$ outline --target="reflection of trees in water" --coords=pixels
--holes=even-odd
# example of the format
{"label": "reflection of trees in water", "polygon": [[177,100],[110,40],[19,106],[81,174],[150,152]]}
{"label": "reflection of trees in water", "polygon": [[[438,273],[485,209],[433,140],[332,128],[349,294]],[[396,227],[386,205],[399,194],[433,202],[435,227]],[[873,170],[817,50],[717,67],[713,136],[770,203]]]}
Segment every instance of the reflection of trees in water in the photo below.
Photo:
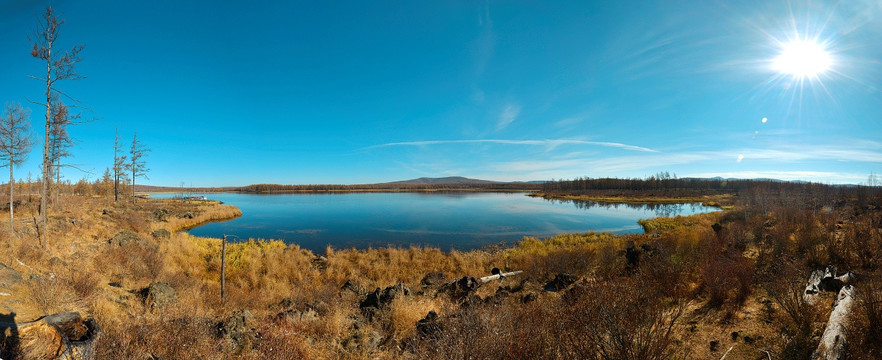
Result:
{"label": "reflection of trees in water", "polygon": [[604,202],[581,200],[559,199],[545,199],[549,202],[562,204],[567,203],[571,203],[579,209],[587,210],[593,208],[614,209],[618,209],[622,207],[640,211],[649,211],[654,213],[658,217],[669,217],[680,214],[688,210],[695,211],[695,204],[687,203],[626,203]]}

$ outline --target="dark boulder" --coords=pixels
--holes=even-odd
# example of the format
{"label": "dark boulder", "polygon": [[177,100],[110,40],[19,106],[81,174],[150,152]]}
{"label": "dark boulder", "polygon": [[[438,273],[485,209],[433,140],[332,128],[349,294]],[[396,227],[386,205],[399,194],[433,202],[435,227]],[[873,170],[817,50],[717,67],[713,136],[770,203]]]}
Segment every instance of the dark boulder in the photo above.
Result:
{"label": "dark boulder", "polygon": [[238,349],[249,347],[253,344],[256,338],[256,332],[257,322],[254,316],[247,310],[241,310],[234,313],[222,322],[218,324],[218,331],[220,336],[227,340],[228,344],[232,347]]}
{"label": "dark boulder", "polygon": [[445,293],[455,300],[460,300],[464,299],[473,292],[481,285],[476,278],[467,276],[444,285],[437,291],[440,293]]}
{"label": "dark boulder", "polygon": [[427,274],[422,278],[421,283],[422,287],[428,287],[444,283],[446,281],[446,277],[444,272],[432,272]]}
{"label": "dark boulder", "polygon": [[544,291],[559,291],[565,289],[577,281],[577,277],[571,274],[567,273],[559,273],[550,281],[544,286]]}
{"label": "dark boulder", "polygon": [[360,304],[360,308],[375,308],[377,309],[387,307],[395,299],[401,297],[410,295],[410,290],[403,284],[400,283],[393,286],[390,286],[382,290],[378,288],[373,292],[367,295],[365,299]]}
{"label": "dark boulder", "polygon": [[140,294],[145,304],[145,305],[156,308],[163,307],[173,303],[177,300],[175,291],[168,283],[160,282],[154,282],[147,287],[140,290]]}
{"label": "dark boulder", "polygon": [[416,326],[417,334],[426,336],[430,336],[436,334],[442,330],[442,324],[440,323],[438,314],[434,311],[430,311],[425,318],[418,321]]}

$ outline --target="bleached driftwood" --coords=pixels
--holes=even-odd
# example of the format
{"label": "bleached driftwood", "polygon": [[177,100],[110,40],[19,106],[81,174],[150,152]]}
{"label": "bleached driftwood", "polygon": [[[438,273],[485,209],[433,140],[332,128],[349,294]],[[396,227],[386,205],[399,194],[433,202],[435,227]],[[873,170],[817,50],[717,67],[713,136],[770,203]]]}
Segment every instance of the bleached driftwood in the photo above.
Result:
{"label": "bleached driftwood", "polygon": [[846,337],[845,330],[854,300],[855,293],[856,289],[851,285],[845,285],[839,292],[836,305],[832,312],[818,347],[812,355],[812,360],[838,360],[844,358],[845,346],[847,341]]}
{"label": "bleached driftwood", "polygon": [[824,275],[824,271],[820,270],[816,270],[811,273],[803,295],[804,302],[810,304],[814,304],[817,300],[817,296],[820,292],[820,282]]}
{"label": "bleached driftwood", "polygon": [[851,285],[856,281],[857,275],[849,271],[841,275],[837,276],[837,270],[835,266],[830,265],[824,270],[817,270],[813,271],[808,280],[803,298],[806,303],[813,304],[817,301],[817,295],[822,291],[838,292],[846,285]]}
{"label": "bleached driftwood", "polygon": [[519,274],[523,272],[524,271],[517,270],[519,271],[514,271],[506,273],[502,273],[483,277],[479,279],[480,283],[482,284],[495,280]]}

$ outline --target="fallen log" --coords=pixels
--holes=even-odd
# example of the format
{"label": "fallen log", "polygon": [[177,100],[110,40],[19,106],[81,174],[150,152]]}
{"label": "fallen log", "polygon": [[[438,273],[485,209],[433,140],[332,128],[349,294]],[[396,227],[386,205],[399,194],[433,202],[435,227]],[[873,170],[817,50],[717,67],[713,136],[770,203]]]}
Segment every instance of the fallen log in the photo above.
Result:
{"label": "fallen log", "polygon": [[838,292],[846,285],[851,285],[857,280],[858,276],[854,273],[850,271],[838,276],[836,266],[830,265],[823,270],[817,270],[813,271],[808,280],[803,298],[805,303],[814,304],[817,300],[817,296],[821,291]]}
{"label": "fallen log", "polygon": [[517,270],[519,271],[514,271],[506,273],[501,273],[493,275],[483,277],[479,279],[480,283],[483,284],[494,280],[501,279],[507,277],[516,275],[521,273],[524,271]]}
{"label": "fallen log", "polygon": [[846,338],[845,329],[853,303],[856,289],[851,285],[845,285],[839,292],[837,299],[837,303],[830,315],[830,317],[818,347],[812,355],[811,360],[836,360],[843,359],[845,355]]}

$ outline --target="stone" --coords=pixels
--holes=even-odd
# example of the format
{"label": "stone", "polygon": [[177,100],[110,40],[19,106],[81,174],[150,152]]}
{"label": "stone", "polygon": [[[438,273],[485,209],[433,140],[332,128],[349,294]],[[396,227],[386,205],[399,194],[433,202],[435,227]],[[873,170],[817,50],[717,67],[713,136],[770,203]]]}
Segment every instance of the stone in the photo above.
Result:
{"label": "stone", "polygon": [[559,291],[565,289],[577,281],[576,276],[568,273],[560,273],[556,275],[555,274],[555,278],[547,283],[544,287],[544,291],[550,291],[554,292]]}
{"label": "stone", "polygon": [[351,279],[346,281],[341,287],[341,292],[351,292],[352,294],[359,295],[363,294],[365,291],[363,287],[355,281]]}
{"label": "stone", "polygon": [[169,239],[171,235],[171,234],[168,230],[164,229],[158,229],[152,232],[152,234],[153,238],[158,240],[161,239]]}
{"label": "stone", "polygon": [[429,311],[425,318],[418,321],[416,327],[417,333],[421,335],[434,335],[442,330],[442,325],[439,321],[438,314],[434,311]]}
{"label": "stone", "polygon": [[422,286],[427,287],[443,283],[447,280],[444,272],[432,272],[425,275],[420,282]]}
{"label": "stone", "polygon": [[444,285],[437,291],[440,293],[447,293],[453,300],[462,300],[477,289],[481,284],[476,278],[467,276]]}
{"label": "stone", "polygon": [[136,244],[144,244],[144,241],[134,232],[130,230],[123,230],[112,237],[108,241],[108,243],[113,245],[120,246],[128,246]]}
{"label": "stone", "polygon": [[533,293],[528,293],[521,298],[521,302],[525,304],[528,303],[532,302],[538,299],[538,298],[537,294]]}
{"label": "stone", "polygon": [[231,346],[237,349],[242,349],[250,346],[255,341],[256,335],[256,330],[257,322],[254,316],[247,310],[238,310],[218,325],[218,329],[221,336],[225,338]]}
{"label": "stone", "polygon": [[386,307],[391,304],[392,301],[397,298],[410,295],[410,290],[403,284],[400,283],[393,286],[389,286],[381,291],[378,287],[374,292],[367,295],[365,299],[360,304],[360,308],[375,308],[377,309]]}
{"label": "stone", "polygon": [[160,282],[153,282],[148,287],[141,289],[140,294],[145,304],[154,308],[163,307],[173,303],[176,301],[176,295],[175,291],[168,283]]}
{"label": "stone", "polygon": [[171,212],[170,210],[162,208],[158,208],[153,210],[151,214],[151,219],[154,221],[163,222],[167,222],[167,219]]}

